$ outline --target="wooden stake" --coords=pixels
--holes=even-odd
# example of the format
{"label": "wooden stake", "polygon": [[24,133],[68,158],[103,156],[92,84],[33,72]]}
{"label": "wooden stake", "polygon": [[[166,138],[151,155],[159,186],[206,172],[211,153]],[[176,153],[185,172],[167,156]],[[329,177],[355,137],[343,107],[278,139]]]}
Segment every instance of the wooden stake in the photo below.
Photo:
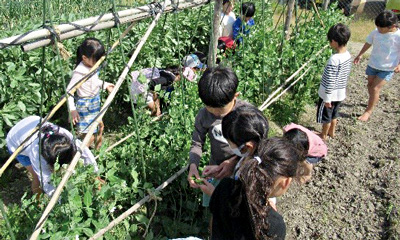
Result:
{"label": "wooden stake", "polygon": [[269,96],[259,108],[261,111],[265,110],[266,107],[265,107],[272,98],[290,81],[296,76],[300,73],[300,71],[306,67],[313,59],[315,57],[321,54],[329,45],[326,45],[320,50],[312,57],[306,62],[295,72],[287,79],[286,79],[284,83]]}
{"label": "wooden stake", "polygon": [[290,25],[292,18],[293,12],[295,1],[296,0],[289,0],[287,13],[285,22],[284,29],[285,39],[288,40],[290,35]]}
{"label": "wooden stake", "polygon": [[321,25],[325,28],[325,26],[323,22],[323,21],[320,16],[319,11],[314,0],[311,0],[312,5],[314,10],[317,14],[317,16],[320,21]]}

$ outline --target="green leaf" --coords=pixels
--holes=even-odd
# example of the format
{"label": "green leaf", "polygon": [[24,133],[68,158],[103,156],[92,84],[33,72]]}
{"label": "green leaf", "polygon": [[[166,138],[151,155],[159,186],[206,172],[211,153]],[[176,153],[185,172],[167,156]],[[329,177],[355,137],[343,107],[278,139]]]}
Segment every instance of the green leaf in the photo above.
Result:
{"label": "green leaf", "polygon": [[93,231],[91,229],[87,228],[84,228],[82,229],[86,236],[91,237],[94,235]]}
{"label": "green leaf", "polygon": [[157,84],[155,87],[155,91],[158,92],[161,90],[161,84]]}
{"label": "green leaf", "polygon": [[24,103],[20,101],[18,101],[18,107],[19,107],[21,111],[25,112],[26,111],[26,107]]}
{"label": "green leaf", "polygon": [[84,203],[86,207],[89,207],[92,203],[92,195],[90,190],[89,189],[85,192],[84,197]]}

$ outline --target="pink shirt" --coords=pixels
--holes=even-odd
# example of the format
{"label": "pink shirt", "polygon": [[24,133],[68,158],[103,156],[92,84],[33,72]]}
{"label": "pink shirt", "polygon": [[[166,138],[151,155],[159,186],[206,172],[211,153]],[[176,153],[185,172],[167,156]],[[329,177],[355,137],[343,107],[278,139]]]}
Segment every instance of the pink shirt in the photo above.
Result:
{"label": "pink shirt", "polygon": [[308,156],[315,157],[326,157],[327,155],[327,147],[326,145],[320,137],[308,129],[300,125],[299,125],[292,123],[283,128],[283,131],[286,132],[293,129],[298,129],[302,131],[307,135],[309,143]]}

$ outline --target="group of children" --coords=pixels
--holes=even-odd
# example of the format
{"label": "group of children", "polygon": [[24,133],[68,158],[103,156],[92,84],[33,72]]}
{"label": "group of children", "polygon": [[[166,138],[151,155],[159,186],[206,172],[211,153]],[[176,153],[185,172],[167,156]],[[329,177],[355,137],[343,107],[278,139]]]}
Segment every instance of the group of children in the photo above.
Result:
{"label": "group of children", "polygon": [[[260,239],[271,238],[284,239],[286,230],[282,216],[277,212],[274,198],[285,194],[294,178],[303,183],[311,178],[312,166],[327,155],[327,148],[324,142],[328,136],[334,137],[340,105],[346,95],[346,87],[351,68],[351,56],[345,47],[351,35],[347,26],[339,23],[329,29],[327,36],[330,45],[335,51],[328,61],[324,71],[318,93],[320,97],[317,112],[317,122],[322,123],[322,131],[319,137],[313,132],[297,124],[290,124],[284,128],[283,137],[268,138],[269,124],[265,116],[256,107],[240,99],[237,90],[239,81],[233,69],[222,67],[207,68],[198,82],[198,95],[205,106],[196,115],[189,157],[189,168],[188,181],[191,187],[200,189],[204,192],[203,205],[209,206],[212,213],[212,239]],[[87,147],[79,149],[80,141],[74,139],[69,131],[50,123],[45,123],[41,128],[40,132],[30,137],[16,159],[33,175],[32,190],[36,193],[42,190],[51,195],[55,189],[50,182],[50,176],[56,162],[60,164],[69,164],[77,151],[81,151],[86,164],[92,164],[97,168],[93,155]],[[367,68],[369,97],[368,106],[360,120],[367,121],[379,99],[379,93],[384,84],[390,80],[394,72],[399,72],[400,32],[397,28],[397,17],[392,11],[384,11],[374,20],[377,27],[367,38],[367,42],[354,60],[355,65],[360,62],[361,57],[370,46],[374,46]],[[111,83],[101,81],[96,73],[77,90],[76,95],[68,98],[72,122],[77,125],[79,135],[87,133],[87,129],[100,110],[100,90],[105,89],[111,92],[115,86]],[[145,96],[146,102],[154,115],[160,115],[159,102],[153,87],[157,85],[166,86],[165,90],[175,82],[180,79],[180,71],[150,68],[132,73],[132,94],[137,96],[141,94]],[[89,37],[78,48],[76,66],[67,90],[72,89],[77,82],[85,76],[106,51],[99,40]],[[9,132],[6,139],[9,152],[13,153],[40,121],[40,117],[32,116],[19,121]],[[183,60],[183,76],[190,81],[196,81],[196,70],[204,67],[198,55],[192,53]],[[254,5],[245,3],[242,7],[244,14],[233,22],[229,20],[226,25],[232,24],[232,31],[227,31],[223,27],[221,31],[235,38],[235,24],[244,21],[250,26],[255,23],[248,14],[254,14]],[[211,151],[210,163],[200,175],[198,169],[207,135],[210,141]],[[224,17],[231,17],[232,1],[224,1]],[[98,129],[96,148],[101,145],[102,123]],[[140,80],[142,74],[145,80]]]}

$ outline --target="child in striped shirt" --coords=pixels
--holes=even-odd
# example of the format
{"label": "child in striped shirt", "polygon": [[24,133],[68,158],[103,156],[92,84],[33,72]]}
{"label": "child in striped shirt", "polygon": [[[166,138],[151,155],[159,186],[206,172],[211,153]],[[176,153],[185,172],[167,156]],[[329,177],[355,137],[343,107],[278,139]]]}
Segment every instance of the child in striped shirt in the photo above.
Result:
{"label": "child in striped shirt", "polygon": [[341,102],[346,98],[346,87],[351,68],[351,55],[347,50],[346,45],[350,37],[350,30],[346,25],[339,23],[330,28],[327,35],[330,46],[334,49],[336,53],[332,55],[328,61],[324,70],[318,92],[319,100],[317,111],[317,122],[322,124],[322,128],[321,139],[326,140],[328,135],[333,138],[335,135],[335,130],[337,123],[337,119],[339,115],[339,109]]}

